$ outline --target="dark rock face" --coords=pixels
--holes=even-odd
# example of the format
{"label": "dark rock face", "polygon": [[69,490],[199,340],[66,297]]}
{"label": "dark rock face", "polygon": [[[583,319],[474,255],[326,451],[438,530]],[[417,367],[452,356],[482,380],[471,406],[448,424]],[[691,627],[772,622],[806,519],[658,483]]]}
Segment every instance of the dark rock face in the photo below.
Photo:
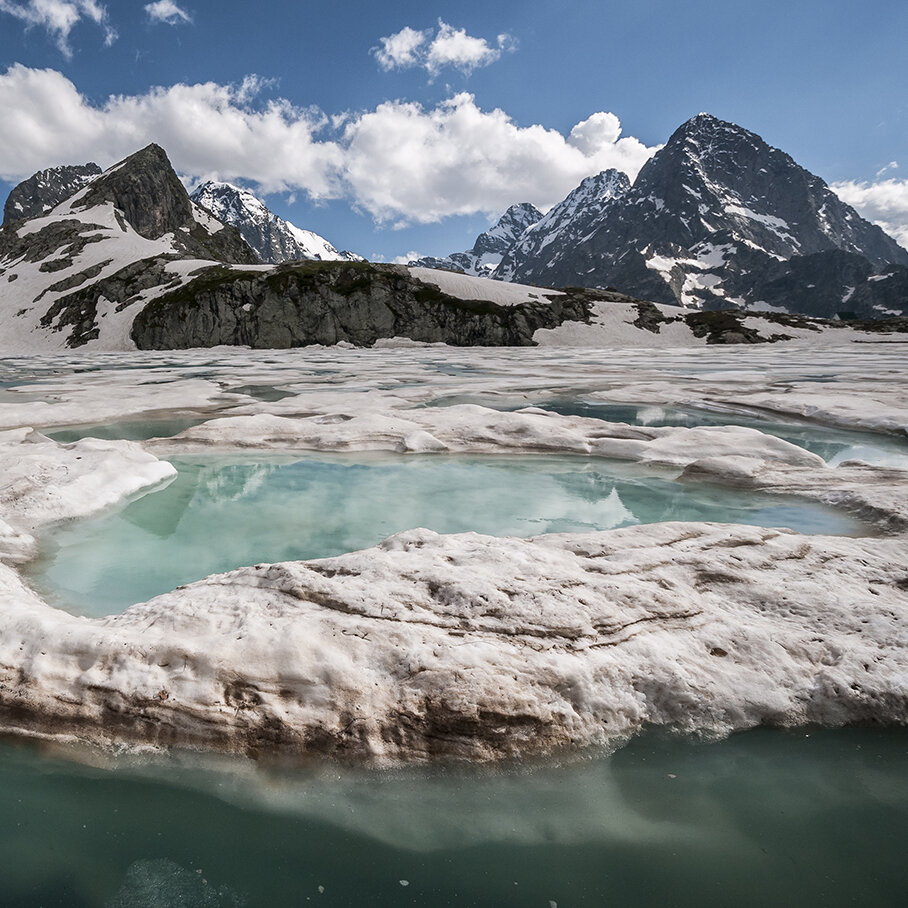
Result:
{"label": "dark rock face", "polygon": [[177,349],[225,344],[267,348],[284,348],[344,341],[367,347],[380,338],[401,337],[424,342],[442,342],[456,345],[529,346],[537,329],[556,327],[567,320],[589,322],[591,296],[603,296],[582,291],[534,303],[504,306],[485,300],[461,300],[445,294],[434,285],[413,278],[405,267],[364,263],[305,263],[280,266],[268,273],[209,268],[189,284],[149,303],[133,322],[132,337],[140,349]]}
{"label": "dark rock face", "polygon": [[152,144],[127,158],[104,174],[80,200],[80,207],[87,208],[109,201],[123,213],[124,218],[137,233],[148,239],[156,239],[169,232],[174,232],[193,221],[191,204],[188,195],[176,175],[164,150],[156,144]]}
{"label": "dark rock face", "polygon": [[492,276],[503,257],[525,231],[542,217],[541,212],[530,203],[520,203],[511,206],[492,227],[478,236],[472,248],[468,251],[451,253],[448,257],[438,257],[430,256],[409,262],[408,265],[444,270],[461,271],[469,275],[485,277]]}
{"label": "dark rock face", "polygon": [[[540,245],[527,242],[542,226],[533,229],[508,254],[497,275],[510,280],[554,286],[577,283],[588,286],[616,286],[633,295],[661,302],[711,309],[753,304],[780,290],[786,279],[791,287],[809,284],[801,276],[814,265],[794,265],[791,276],[780,263],[835,251],[865,258],[872,273],[892,263],[908,266],[908,252],[838,198],[823,181],[796,164],[787,154],[766,144],[758,135],[703,113],[684,123],[641,171],[632,187],[589,215],[584,204],[571,216],[584,226],[565,235],[565,241]],[[823,298],[826,312],[836,311],[847,291],[845,259],[839,261],[842,282],[824,281]],[[819,293],[808,299],[786,297],[784,307],[792,311],[817,310]],[[782,280],[766,291],[764,285]]]}
{"label": "dark rock face", "polygon": [[43,215],[80,190],[103,171],[95,162],[82,165],[61,166],[40,171],[16,186],[9,195],[4,206],[3,223],[7,224],[14,221]]}
{"label": "dark rock face", "polygon": [[79,201],[79,207],[83,209],[109,202],[122,212],[124,220],[138,233],[148,239],[156,239],[171,232],[185,257],[196,257],[238,264],[256,264],[259,260],[234,227],[224,226],[212,233],[196,220],[192,203],[163,149],[155,144],[151,144],[118,164],[93,181],[89,189]]}
{"label": "dark rock face", "polygon": [[[99,337],[100,329],[98,308],[102,298],[116,301],[115,312],[142,301],[142,292],[159,286],[172,287],[179,286],[180,280],[166,273],[166,258],[135,261],[107,278],[82,286],[63,296],[58,297],[41,319],[41,327],[66,333],[68,347],[78,348]],[[83,284],[100,272],[100,267],[94,273],[84,272],[74,277],[75,286]],[[63,282],[49,289],[65,290],[71,288],[62,286]]]}

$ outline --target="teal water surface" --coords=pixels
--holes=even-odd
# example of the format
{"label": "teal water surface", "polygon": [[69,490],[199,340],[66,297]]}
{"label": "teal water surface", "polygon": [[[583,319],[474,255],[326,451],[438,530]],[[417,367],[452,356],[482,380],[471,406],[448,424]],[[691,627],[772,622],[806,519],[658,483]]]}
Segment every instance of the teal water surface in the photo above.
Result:
{"label": "teal water surface", "polygon": [[422,527],[442,533],[476,532],[499,536],[591,531],[669,520],[715,521],[792,528],[802,532],[856,534],[863,526],[838,511],[808,501],[721,488],[702,483],[674,481],[669,474],[597,459],[561,457],[504,457],[406,456],[266,458],[260,455],[244,459],[214,456],[174,458],[179,477],[169,485],[102,517],[64,524],[44,540],[44,553],[28,570],[33,583],[55,603],[86,614],[106,615],[205,576],[250,564],[331,556],[371,546],[395,532]]}
{"label": "teal water surface", "polygon": [[501,908],[597,906],[846,906],[902,905],[908,874],[904,853],[908,825],[908,731],[871,729],[782,731],[760,729],[707,745],[679,737],[644,736],[611,756],[558,766],[358,772],[324,766],[295,772],[259,769],[235,760],[201,766],[180,755],[159,762],[120,758],[104,769],[61,760],[25,746],[0,746],[0,899],[5,908],[117,908],[339,906],[497,906]]}

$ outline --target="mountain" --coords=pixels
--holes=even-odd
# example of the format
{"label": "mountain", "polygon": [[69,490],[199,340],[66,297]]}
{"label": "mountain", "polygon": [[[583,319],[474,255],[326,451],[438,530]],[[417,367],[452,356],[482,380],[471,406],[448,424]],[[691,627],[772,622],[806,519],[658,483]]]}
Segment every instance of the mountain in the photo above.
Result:
{"label": "mountain", "polygon": [[161,147],[152,144],[93,178],[46,212],[47,199],[63,197],[75,184],[67,167],[43,173],[61,175],[59,185],[30,179],[11,192],[24,211],[42,211],[36,216],[5,222],[0,232],[0,339],[6,349],[52,349],[89,343],[108,349],[122,349],[136,311],[154,295],[189,280],[192,273],[214,262],[227,266],[256,264],[259,260],[234,227],[226,226],[191,201]]}
{"label": "mountain", "polygon": [[21,183],[12,190],[4,206],[3,223],[38,216],[52,209],[61,202],[73,195],[103,171],[95,162],[83,165],[71,165],[52,168],[40,171]]}
{"label": "mountain", "polygon": [[340,252],[329,242],[314,232],[301,229],[271,212],[264,203],[248,190],[223,182],[209,181],[199,186],[190,196],[193,201],[210,212],[222,222],[235,226],[262,262],[274,264],[297,260],[344,261],[363,261],[361,257],[347,251]]}
{"label": "mountain", "polygon": [[[824,323],[776,313],[695,312],[636,299],[611,291],[575,289],[555,291],[426,268],[351,261],[294,261],[278,265],[262,264],[235,226],[225,224],[190,199],[162,148],[152,144],[91,179],[46,212],[47,197],[59,197],[72,188],[71,175],[61,170],[59,186],[45,179],[14,189],[23,209],[42,212],[0,226],[0,348],[5,353],[31,353],[83,347],[96,350],[165,349],[233,344],[259,348],[281,348],[345,342],[365,346],[391,338],[456,345],[670,346],[723,343],[757,343],[829,335],[832,343],[860,336],[842,323]],[[904,285],[895,265],[865,278],[896,296]],[[848,278],[867,274],[861,256],[855,256]],[[908,330],[908,318],[897,325],[879,322],[874,330]],[[490,244],[504,238],[489,230]],[[499,233],[516,230],[517,219]],[[862,287],[852,293],[858,302]]]}
{"label": "mountain", "polygon": [[492,275],[507,252],[524,233],[530,227],[542,218],[542,213],[530,203],[520,203],[511,206],[492,227],[478,236],[472,248],[465,252],[456,252],[444,257],[426,257],[407,263],[411,266],[460,271],[473,276],[487,277]]}
{"label": "mountain", "polygon": [[528,227],[505,252],[502,260],[495,271],[494,278],[502,280],[514,279],[515,263],[519,261],[543,260],[547,258],[545,250],[569,249],[580,246],[584,239],[600,222],[611,203],[625,194],[630,188],[630,182],[626,174],[612,168],[586,179],[562,201],[536,222]]}
{"label": "mountain", "polygon": [[[695,308],[772,307],[829,317],[844,309],[879,318],[893,302],[881,303],[873,281],[884,269],[908,267],[908,251],[838,198],[821,179],[798,165],[789,155],[768,145],[757,134],[704,113],[684,123],[642,169],[633,185],[603,201],[595,198],[590,206],[581,186],[559,206],[573,211],[558,232],[539,224],[509,250],[495,277],[550,286],[613,286],[638,297]],[[897,311],[908,314],[908,301],[903,300]],[[855,270],[855,255],[864,262]]]}

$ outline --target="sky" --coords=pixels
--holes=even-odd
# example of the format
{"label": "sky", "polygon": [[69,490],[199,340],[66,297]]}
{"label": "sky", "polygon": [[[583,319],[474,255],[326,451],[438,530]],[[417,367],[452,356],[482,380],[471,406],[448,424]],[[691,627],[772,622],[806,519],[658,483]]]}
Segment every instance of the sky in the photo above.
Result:
{"label": "sky", "polygon": [[589,175],[614,166],[632,177],[680,124],[702,110],[749,128],[834,186],[841,196],[908,246],[908,4],[901,0],[723,0],[520,0],[440,2],[249,0],[0,0],[0,196],[40,168],[92,160],[105,168],[154,140],[163,146],[189,189],[203,179],[222,179],[250,187],[280,215],[370,259],[390,261],[415,254],[441,255],[466,248],[511,204],[529,200],[545,211]]}

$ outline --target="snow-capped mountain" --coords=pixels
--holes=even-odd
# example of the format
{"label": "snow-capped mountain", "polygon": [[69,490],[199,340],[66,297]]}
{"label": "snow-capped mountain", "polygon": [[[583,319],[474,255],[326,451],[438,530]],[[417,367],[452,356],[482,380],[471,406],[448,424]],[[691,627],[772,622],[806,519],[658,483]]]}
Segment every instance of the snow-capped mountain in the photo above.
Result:
{"label": "snow-capped mountain", "polygon": [[[827,317],[845,309],[876,317],[908,311],[908,299],[894,310],[889,294],[885,303],[878,300],[884,279],[890,288],[902,283],[901,267],[908,267],[908,252],[878,227],[864,220],[828,188],[825,182],[750,131],[702,113],[683,124],[643,168],[632,186],[590,206],[581,186],[550,213],[546,220],[564,207],[565,216],[559,231],[541,223],[524,235],[507,254],[495,277],[550,286],[617,287],[633,296],[695,308],[770,307]],[[855,272],[854,256],[864,261]]]}
{"label": "snow-capped mountain", "polygon": [[235,226],[262,262],[274,264],[297,260],[338,261],[363,261],[362,257],[347,251],[340,252],[328,241],[314,232],[302,229],[276,215],[250,191],[226,182],[208,181],[199,186],[189,197],[196,203],[209,211],[222,222]]}
{"label": "snow-capped mountain", "polygon": [[3,223],[38,216],[48,212],[61,202],[73,195],[103,172],[95,162],[83,165],[68,165],[46,169],[38,172],[15,187],[8,197],[4,207]]}
{"label": "snow-capped mountain", "polygon": [[516,262],[544,258],[547,247],[568,249],[580,245],[585,237],[598,226],[608,206],[627,192],[631,185],[626,173],[610,169],[585,179],[561,202],[535,223],[527,227],[510,248],[506,250],[502,260],[495,271],[494,278],[501,280],[512,280]]}
{"label": "snow-capped mountain", "polygon": [[493,274],[508,251],[526,230],[542,218],[542,213],[530,203],[520,203],[510,206],[494,225],[478,236],[472,248],[464,252],[456,252],[444,257],[426,257],[407,263],[411,266],[461,271],[472,276],[488,277]]}
{"label": "snow-capped mountain", "polygon": [[88,345],[101,349],[128,349],[132,320],[149,300],[181,286],[206,267],[257,266],[257,258],[235,228],[225,225],[190,200],[162,148],[152,144],[85,183],[46,212],[47,199],[66,195],[77,182],[66,167],[43,173],[62,176],[59,184],[32,178],[14,189],[12,195],[21,205],[21,210],[41,213],[5,222],[0,233],[0,342],[5,350],[47,350]]}

